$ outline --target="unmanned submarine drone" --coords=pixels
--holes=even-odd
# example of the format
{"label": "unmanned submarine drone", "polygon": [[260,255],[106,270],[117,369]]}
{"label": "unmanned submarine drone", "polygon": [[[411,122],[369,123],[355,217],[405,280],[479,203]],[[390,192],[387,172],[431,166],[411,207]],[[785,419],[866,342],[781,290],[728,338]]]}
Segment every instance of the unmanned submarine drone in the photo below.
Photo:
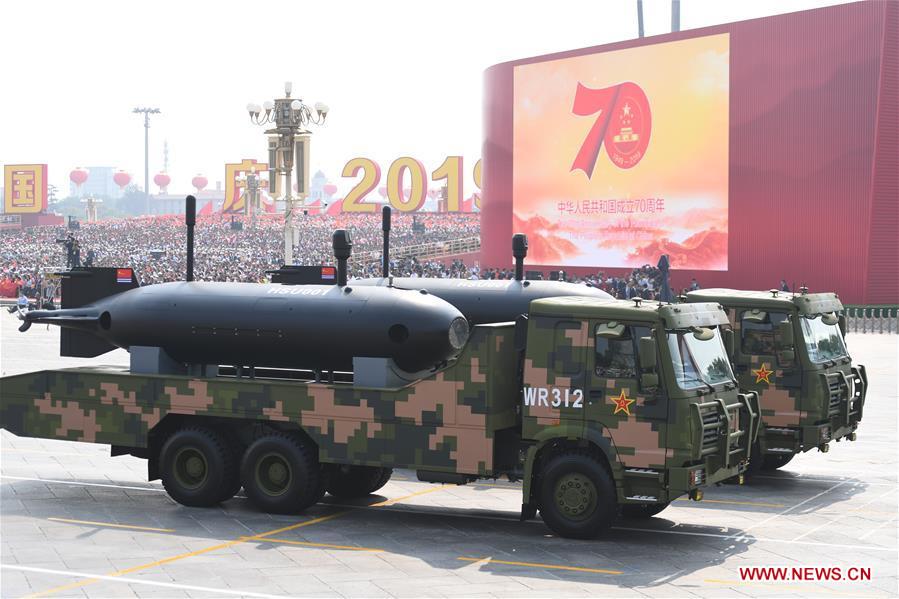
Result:
{"label": "unmanned submarine drone", "polygon": [[528,313],[530,304],[534,300],[554,297],[573,296],[590,297],[599,300],[615,300],[610,294],[589,285],[578,285],[561,281],[523,280],[524,259],[527,255],[528,247],[526,235],[514,234],[512,241],[515,270],[514,280],[474,280],[398,277],[389,277],[389,238],[391,214],[390,207],[386,206],[382,210],[382,229],[384,237],[383,258],[383,278],[359,279],[353,281],[354,286],[392,287],[410,290],[424,290],[446,301],[460,310],[471,325],[513,321],[520,315]]}
{"label": "unmanned submarine drone", "polygon": [[[459,310],[428,292],[377,287],[347,286],[346,263],[353,247],[348,231],[338,230],[333,235],[333,246],[338,264],[336,285],[289,286],[276,284],[205,282],[178,282],[139,287],[131,269],[86,269],[69,273],[76,305],[57,310],[35,310],[24,313],[21,332],[38,322],[63,327],[62,355],[89,357],[100,355],[116,348],[159,347],[175,361],[185,364],[224,364],[345,371],[352,371],[354,357],[390,358],[403,371],[414,372],[432,368],[457,354],[467,341],[470,326]],[[116,283],[127,289],[117,293]]]}

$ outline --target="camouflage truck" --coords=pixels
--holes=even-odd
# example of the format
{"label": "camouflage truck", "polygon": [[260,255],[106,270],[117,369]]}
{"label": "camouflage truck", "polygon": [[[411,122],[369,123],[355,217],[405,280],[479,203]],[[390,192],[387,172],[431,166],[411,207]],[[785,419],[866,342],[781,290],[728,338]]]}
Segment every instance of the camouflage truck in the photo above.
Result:
{"label": "camouflage truck", "polygon": [[741,390],[758,393],[762,415],[762,425],[753,452],[750,471],[780,468],[789,462],[795,454],[816,448],[827,453],[830,441],[853,440],[862,417],[868,382],[864,366],[853,366],[845,342],[845,322],[842,303],[834,293],[786,293],[773,290],[767,292],[724,289],[708,289],[688,293],[687,302],[717,302],[726,309],[730,323],[730,332],[726,333],[727,342]]}
{"label": "camouflage truck", "polygon": [[218,375],[204,377],[133,373],[123,367],[87,367],[52,370],[4,377],[0,394],[0,426],[18,435],[112,445],[112,455],[128,454],[148,459],[148,479],[160,479],[172,498],[187,506],[211,506],[234,496],[242,486],[249,499],[263,511],[296,513],[321,500],[326,492],[340,499],[366,496],[386,484],[394,467],[414,469],[422,481],[462,484],[479,479],[504,477],[523,481],[522,520],[540,514],[553,531],[566,537],[593,538],[619,515],[652,516],[682,494],[700,500],[702,487],[743,473],[758,429],[758,401],[754,393],[739,393],[724,348],[720,327],[729,321],[717,304],[645,305],[635,302],[573,297],[533,301],[529,314],[513,323],[476,325],[459,356],[424,376],[400,387],[362,387],[352,381],[329,383],[268,377],[261,368],[254,378]]}

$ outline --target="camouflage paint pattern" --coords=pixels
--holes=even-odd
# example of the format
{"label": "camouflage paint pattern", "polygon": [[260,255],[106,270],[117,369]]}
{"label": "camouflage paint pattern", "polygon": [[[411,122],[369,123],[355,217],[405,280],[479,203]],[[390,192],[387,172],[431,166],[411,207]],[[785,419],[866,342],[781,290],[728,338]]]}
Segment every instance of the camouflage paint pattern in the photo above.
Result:
{"label": "camouflage paint pattern", "polygon": [[149,432],[168,414],[211,416],[294,423],[305,430],[319,446],[320,461],[405,467],[481,475],[492,474],[495,430],[514,426],[518,395],[515,377],[487,376],[492,370],[514,371],[513,326],[477,326],[458,360],[424,380],[398,389],[371,389],[340,385],[237,379],[197,379],[179,376],[133,375],[116,368],[78,368],[5,377],[2,381],[1,426],[19,435],[140,447],[147,447]]}
{"label": "camouflage paint pattern", "polygon": [[[667,390],[674,384],[672,372],[663,366],[670,360],[665,342],[663,316],[651,305],[635,308],[633,302],[615,302],[616,312],[596,307],[591,316],[582,312],[579,319],[561,317],[549,309],[543,315],[532,306],[523,371],[522,438],[542,443],[554,438],[588,439],[605,451],[615,479],[620,503],[635,502],[627,497],[656,497],[660,501],[669,501],[691,489],[677,484],[666,473],[705,464],[710,481],[722,480],[741,471],[737,460],[725,469],[716,455],[700,459],[695,455],[697,422],[690,405],[709,400],[695,392],[671,399]],[[595,325],[610,321],[651,329],[659,351],[659,387],[642,390],[638,378],[601,377],[594,368],[596,342]],[[736,389],[714,394],[734,410],[739,410]],[[584,393],[581,409],[564,403],[566,391],[569,399],[578,388]],[[727,321],[721,312],[719,318],[704,323],[709,327]],[[547,389],[546,402],[540,400],[534,389]],[[750,419],[747,413],[739,427],[748,429]],[[553,391],[560,390],[558,405],[553,405]],[[634,477],[635,468],[643,471]]]}
{"label": "camouflage paint pattern", "polygon": [[[725,307],[734,337],[736,374],[740,390],[758,392],[762,418],[762,427],[758,438],[763,452],[768,448],[789,449],[796,453],[808,451],[817,447],[821,442],[846,436],[857,429],[862,414],[851,416],[848,424],[831,413],[830,393],[821,382],[819,373],[841,373],[849,378],[853,375],[850,362],[828,366],[812,363],[807,354],[798,320],[805,314],[815,314],[816,310],[840,312],[842,306],[833,294],[784,295],[774,298],[771,293],[722,290],[707,290],[695,296],[691,293],[688,297],[691,301],[706,301],[710,293]],[[742,313],[753,309],[761,309],[772,313],[787,314],[793,324],[794,343],[791,348],[781,347],[774,336],[760,343],[753,343],[746,338],[742,326]],[[785,361],[780,354],[784,349],[792,349],[794,353],[793,361]],[[830,426],[829,438],[822,437],[821,426]],[[794,429],[791,435],[775,429]],[[865,388],[860,399],[863,405]]]}
{"label": "camouflage paint pattern", "polygon": [[[745,455],[725,464],[719,452],[700,456],[701,430],[698,405],[711,397],[677,389],[664,336],[665,327],[716,326],[727,319],[717,307],[634,307],[631,302],[566,303],[543,300],[533,303],[524,353],[515,348],[515,330],[512,324],[478,325],[457,359],[441,370],[402,388],[389,389],[257,379],[199,378],[163,375],[134,375],[118,368],[79,368],[4,377],[0,407],[0,425],[14,434],[146,448],[150,431],[168,415],[191,415],[293,424],[303,429],[318,445],[321,462],[398,467],[482,476],[524,471],[526,499],[536,452],[550,441],[561,438],[596,445],[608,458],[621,502],[669,501],[697,487],[733,476],[745,468]],[[604,319],[631,323],[652,330],[658,346],[658,388],[642,389],[637,378],[599,377],[594,368],[596,324]],[[714,393],[723,409],[740,411],[735,389]],[[550,401],[527,404],[526,391],[535,388],[546,388]],[[520,455],[518,449],[527,449],[527,458],[519,457],[517,463],[496,464],[497,455]],[[751,419],[748,413],[732,426],[749,436]],[[497,448],[497,432],[516,433],[504,440],[517,446]],[[687,482],[689,471],[703,468],[704,482]]]}

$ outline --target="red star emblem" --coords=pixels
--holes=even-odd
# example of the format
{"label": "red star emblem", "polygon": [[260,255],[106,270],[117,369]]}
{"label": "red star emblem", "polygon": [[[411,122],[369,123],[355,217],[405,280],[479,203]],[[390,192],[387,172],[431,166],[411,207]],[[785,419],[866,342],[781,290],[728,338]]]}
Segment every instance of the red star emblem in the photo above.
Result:
{"label": "red star emblem", "polygon": [[770,385],[771,383],[769,377],[775,372],[767,368],[767,363],[763,363],[759,369],[751,370],[752,374],[756,375],[756,379],[755,383],[759,383],[762,381]]}
{"label": "red star emblem", "polygon": [[630,416],[629,406],[636,400],[627,398],[626,391],[622,390],[620,396],[616,399],[612,399],[615,405],[613,415],[623,412],[628,416]]}

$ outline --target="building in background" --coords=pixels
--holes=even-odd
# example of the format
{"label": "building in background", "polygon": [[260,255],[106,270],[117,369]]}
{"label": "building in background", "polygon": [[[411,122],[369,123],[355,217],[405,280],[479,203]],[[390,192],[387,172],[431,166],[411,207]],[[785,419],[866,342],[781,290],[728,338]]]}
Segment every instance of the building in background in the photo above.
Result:
{"label": "building in background", "polygon": [[[548,159],[536,163],[558,174],[554,218],[531,218],[530,253],[547,256],[541,261],[529,256],[530,264],[550,271],[562,268],[579,275],[602,270],[608,276],[626,275],[634,264],[655,264],[661,254],[670,255],[673,283],[680,290],[695,278],[702,286],[769,290],[783,279],[794,289],[804,284],[814,291],[836,291],[846,304],[896,304],[899,300],[899,279],[896,275],[899,177],[896,108],[899,2],[859,2],[673,33],[493,65],[485,74],[484,164],[491,170],[485,181],[481,229],[481,266],[510,267],[509,241],[514,232],[523,232],[521,216],[535,188],[542,193],[545,183],[532,184],[533,172],[512,166],[523,157],[512,149],[523,140],[518,131],[543,126],[544,136],[526,149],[525,159],[539,152]],[[663,92],[650,96],[642,123],[630,119],[644,98],[629,87],[658,85],[674,75],[651,62],[619,59],[658,52],[667,57],[672,49],[723,36],[729,40],[729,54],[705,54],[702,58],[712,74],[727,69],[728,110],[714,123],[704,111],[664,111],[668,99]],[[728,220],[727,235],[696,234],[687,239],[667,239],[636,256],[630,265],[595,262],[570,269],[565,259],[548,255],[549,251],[568,246],[572,255],[586,247],[594,252],[608,240],[585,228],[590,219],[612,221],[619,240],[640,232],[631,225],[652,199],[658,200],[650,220],[692,224]],[[579,90],[584,99],[575,112],[566,104],[566,144],[556,130],[547,138],[545,113],[534,107],[548,79],[524,76],[543,67],[554,67],[572,102]],[[720,176],[727,177],[727,210],[669,214],[684,184],[707,179],[712,164],[722,163]],[[611,199],[570,201],[569,183],[589,181],[598,189],[626,176],[637,185],[652,179],[659,186],[653,195],[630,195],[627,190]],[[664,144],[674,140],[684,144],[672,165],[704,168],[702,179],[681,176],[667,189],[656,178]],[[593,70],[607,79],[571,78],[561,66],[603,59],[618,69]],[[608,90],[629,91],[613,129],[598,129],[603,105],[619,98]],[[680,255],[704,248],[709,258],[727,257],[713,268],[679,267]],[[690,87],[677,80],[666,87],[670,94],[705,92],[713,78],[695,76]],[[727,155],[694,149],[727,132]],[[517,99],[528,81],[533,94]],[[633,136],[642,125],[643,136]]]}

